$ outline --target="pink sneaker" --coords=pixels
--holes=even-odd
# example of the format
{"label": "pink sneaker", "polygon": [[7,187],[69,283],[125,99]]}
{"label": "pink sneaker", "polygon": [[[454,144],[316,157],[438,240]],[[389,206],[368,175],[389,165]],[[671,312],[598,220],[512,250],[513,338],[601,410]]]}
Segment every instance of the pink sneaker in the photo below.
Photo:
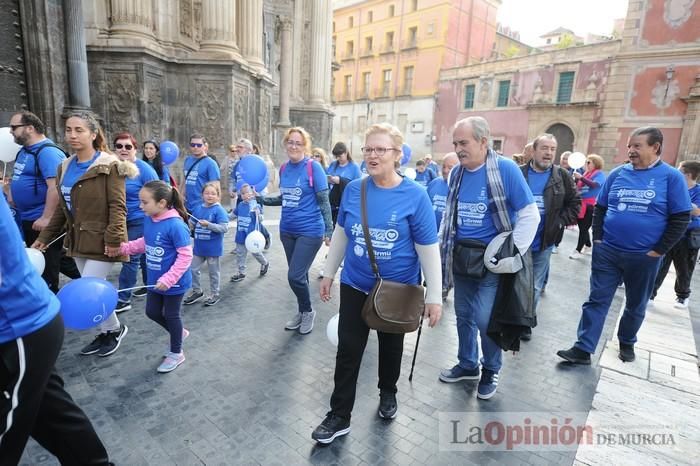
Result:
{"label": "pink sneaker", "polygon": [[169,353],[168,355],[159,366],[157,369],[157,372],[162,373],[167,373],[172,371],[185,361],[184,353]]}

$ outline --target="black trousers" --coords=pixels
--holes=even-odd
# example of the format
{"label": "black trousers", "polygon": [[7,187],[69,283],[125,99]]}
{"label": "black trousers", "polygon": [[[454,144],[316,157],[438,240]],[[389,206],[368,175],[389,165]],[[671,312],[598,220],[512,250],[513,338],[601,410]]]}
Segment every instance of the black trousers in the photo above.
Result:
{"label": "black trousers", "polygon": [[658,290],[662,284],[669,270],[671,263],[673,263],[676,273],[676,278],[674,286],[674,290],[678,298],[685,299],[690,296],[690,285],[698,255],[698,249],[691,249],[689,246],[688,236],[683,236],[665,256],[657,275],[652,296],[652,300],[657,294]]}
{"label": "black trousers", "polygon": [[[80,274],[74,260],[66,255],[63,249],[63,240],[61,239],[53,243],[44,254],[45,258],[45,268],[42,277],[53,292],[57,293],[59,289],[59,272],[72,279],[81,278]],[[30,247],[38,237],[40,232],[32,229],[33,221],[22,221],[22,228],[26,246]]]}
{"label": "black trousers", "polygon": [[58,314],[48,325],[29,335],[0,345],[0,388],[6,395],[0,397],[0,466],[17,465],[30,435],[64,465],[105,465],[109,464],[106,450],[90,421],[65,390],[62,379],[57,374],[54,366],[63,343],[64,329],[62,318]]}
{"label": "black trousers", "polygon": [[583,219],[578,219],[578,224],[579,232],[578,243],[576,249],[579,252],[581,252],[584,246],[591,247],[590,235],[589,231],[591,227],[594,208],[594,205],[587,205]]}
{"label": "black trousers", "polygon": [[[357,380],[370,329],[365,323],[361,316],[361,310],[368,295],[345,284],[340,285],[340,301],[338,333],[339,340],[334,378],[335,387],[330,401],[332,413],[349,420],[355,402]],[[382,391],[397,393],[396,384],[399,378],[403,351],[404,334],[392,334],[377,332],[379,344],[378,388]]]}
{"label": "black trousers", "polygon": [[565,227],[560,227],[559,231],[555,239],[554,246],[558,248],[563,239],[564,231],[567,228]]}

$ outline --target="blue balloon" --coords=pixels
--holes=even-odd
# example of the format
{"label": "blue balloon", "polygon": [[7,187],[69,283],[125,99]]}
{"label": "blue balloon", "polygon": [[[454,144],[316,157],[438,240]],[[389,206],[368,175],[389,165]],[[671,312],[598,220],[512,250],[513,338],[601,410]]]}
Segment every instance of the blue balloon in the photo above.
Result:
{"label": "blue balloon", "polygon": [[58,291],[57,296],[61,304],[61,313],[66,327],[71,329],[82,330],[91,328],[105,321],[115,310],[118,298],[118,293],[115,287],[109,282],[103,279],[94,277],[83,277],[69,282]]}
{"label": "blue balloon", "polygon": [[164,165],[169,165],[175,162],[179,155],[179,148],[174,142],[170,141],[163,141],[160,145],[160,152],[162,161]]}
{"label": "blue balloon", "polygon": [[251,185],[257,185],[268,175],[267,166],[263,158],[255,154],[251,154],[242,158],[238,164],[237,171],[245,182]]}
{"label": "blue balloon", "polygon": [[412,152],[411,147],[404,143],[402,146],[402,152],[403,154],[400,163],[401,165],[405,165],[410,162]]}
{"label": "blue balloon", "polygon": [[269,174],[266,174],[265,178],[256,184],[252,185],[244,180],[241,180],[237,182],[236,187],[237,192],[240,192],[241,189],[244,184],[248,184],[254,187],[255,190],[258,194],[266,188],[269,181]]}

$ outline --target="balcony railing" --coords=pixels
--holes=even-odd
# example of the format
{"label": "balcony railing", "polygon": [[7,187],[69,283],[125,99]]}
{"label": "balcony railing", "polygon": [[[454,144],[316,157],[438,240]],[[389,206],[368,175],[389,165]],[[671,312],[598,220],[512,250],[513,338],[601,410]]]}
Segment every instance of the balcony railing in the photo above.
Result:
{"label": "balcony railing", "polygon": [[417,48],[417,40],[414,38],[407,40],[403,42],[402,46],[402,50],[407,50]]}
{"label": "balcony railing", "polygon": [[385,54],[390,53],[394,53],[395,51],[394,44],[392,43],[388,43],[383,46],[380,53]]}
{"label": "balcony railing", "polygon": [[361,57],[372,57],[374,54],[374,52],[372,48],[367,48],[362,50]]}
{"label": "balcony railing", "polygon": [[375,98],[386,98],[390,97],[390,91],[391,87],[390,83],[388,83],[376,89],[375,90]]}

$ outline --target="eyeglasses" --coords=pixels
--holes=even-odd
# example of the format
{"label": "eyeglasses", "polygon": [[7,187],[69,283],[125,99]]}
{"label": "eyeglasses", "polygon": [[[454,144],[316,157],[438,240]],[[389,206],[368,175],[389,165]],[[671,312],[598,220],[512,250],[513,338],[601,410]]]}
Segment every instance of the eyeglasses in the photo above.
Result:
{"label": "eyeglasses", "polygon": [[121,144],[118,143],[114,144],[115,149],[121,150],[120,149],[132,150],[135,147],[130,144]]}
{"label": "eyeglasses", "polygon": [[30,125],[26,124],[19,124],[17,125],[10,125],[10,130],[14,132],[17,129],[21,127],[25,127]]}
{"label": "eyeglasses", "polygon": [[191,148],[192,147],[195,147],[200,148],[198,147],[202,147],[205,145],[202,143],[190,143]]}
{"label": "eyeglasses", "polygon": [[312,157],[315,158],[321,158],[323,157],[319,154],[313,154]]}
{"label": "eyeglasses", "polygon": [[361,151],[364,156],[368,156],[372,154],[372,152],[375,152],[377,156],[381,156],[385,155],[387,151],[398,151],[399,149],[388,147],[363,147],[362,146]]}
{"label": "eyeglasses", "polygon": [[292,141],[288,141],[287,140],[286,145],[290,146],[299,147],[303,146],[305,144],[302,142]]}

